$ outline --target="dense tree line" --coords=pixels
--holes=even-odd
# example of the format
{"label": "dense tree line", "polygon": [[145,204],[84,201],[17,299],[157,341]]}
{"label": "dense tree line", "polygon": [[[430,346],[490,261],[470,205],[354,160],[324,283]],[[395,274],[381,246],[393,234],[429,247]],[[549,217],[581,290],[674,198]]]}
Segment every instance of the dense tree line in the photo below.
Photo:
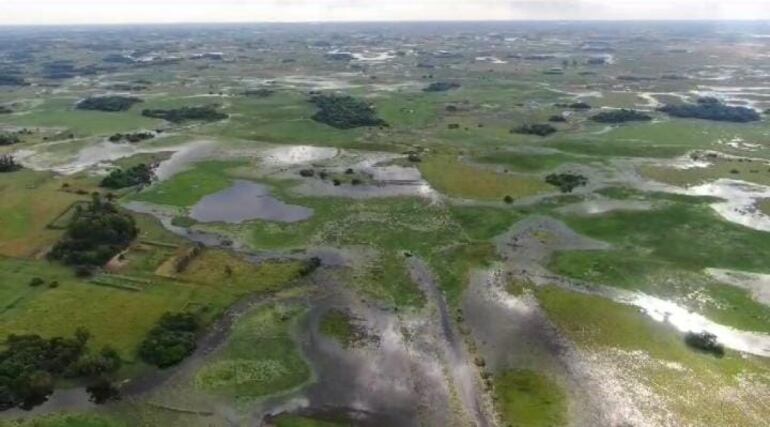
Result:
{"label": "dense tree line", "polygon": [[113,189],[118,189],[141,185],[147,185],[151,183],[155,177],[153,167],[145,164],[139,164],[127,169],[115,169],[101,181],[100,186],[103,187]]}
{"label": "dense tree line", "polygon": [[16,162],[15,158],[11,155],[7,154],[8,155],[0,155],[0,173],[14,172],[22,168],[22,166]]}
{"label": "dense tree line", "polygon": [[74,215],[63,237],[53,248],[49,253],[49,258],[86,269],[106,264],[110,259],[128,247],[138,234],[138,230],[134,221],[131,216],[118,210],[112,203],[103,200],[96,192],[91,202],[83,209],[80,204],[76,206]]}
{"label": "dense tree line", "polygon": [[458,83],[454,82],[435,82],[430,84],[430,85],[423,89],[423,91],[428,92],[442,92],[460,88],[462,86]]}
{"label": "dense tree line", "polygon": [[575,188],[587,185],[588,179],[581,175],[566,173],[560,174],[551,174],[546,177],[545,181],[549,184],[556,186],[564,193],[571,193]]}
{"label": "dense tree line", "polygon": [[121,359],[115,350],[105,346],[99,353],[89,352],[86,346],[91,334],[80,328],[72,338],[59,337],[46,339],[36,335],[10,335],[6,340],[4,349],[0,354],[0,410],[6,410],[15,407],[30,408],[44,402],[53,391],[56,380],[64,378],[85,378],[91,380],[98,378],[104,381],[104,376],[118,370],[121,365]]}
{"label": "dense tree line", "polygon": [[550,135],[557,132],[557,129],[553,126],[549,124],[526,124],[511,130],[511,133],[514,133],[530,135],[535,135],[543,137]]}
{"label": "dense tree line", "polygon": [[142,115],[148,117],[162,119],[174,123],[179,123],[187,121],[202,121],[211,122],[223,120],[229,117],[227,114],[217,111],[216,106],[210,105],[205,106],[183,107],[176,109],[171,109],[167,110],[161,109],[146,109],[142,111]]}
{"label": "dense tree line", "polygon": [[616,124],[634,121],[651,121],[652,117],[645,113],[636,110],[626,109],[603,111],[590,118],[592,120],[598,123]]}
{"label": "dense tree line", "polygon": [[119,96],[99,96],[97,97],[91,97],[81,100],[76,106],[77,109],[86,110],[93,110],[109,112],[119,112],[128,110],[134,105],[143,101],[137,97]]}
{"label": "dense tree line", "polygon": [[757,121],[761,118],[759,113],[753,109],[739,106],[734,107],[726,105],[716,98],[711,97],[699,98],[696,104],[667,105],[658,109],[658,110],[674,117],[685,118],[695,118],[716,121],[722,121],[743,123]]}
{"label": "dense tree line", "polygon": [[154,138],[155,134],[151,132],[135,132],[126,134],[118,133],[114,134],[109,137],[109,142],[117,142],[126,141],[130,143],[136,143]]}
{"label": "dense tree line", "polygon": [[374,108],[366,102],[349,96],[327,95],[316,95],[311,100],[320,110],[312,116],[313,120],[326,124],[339,129],[348,129],[360,127],[389,126],[386,122],[377,116]]}
{"label": "dense tree line", "polygon": [[166,313],[158,322],[141,344],[139,350],[140,357],[147,363],[163,368],[175,365],[182,361],[194,351],[196,347],[197,336],[201,328],[200,322],[196,315],[187,312],[183,313]]}

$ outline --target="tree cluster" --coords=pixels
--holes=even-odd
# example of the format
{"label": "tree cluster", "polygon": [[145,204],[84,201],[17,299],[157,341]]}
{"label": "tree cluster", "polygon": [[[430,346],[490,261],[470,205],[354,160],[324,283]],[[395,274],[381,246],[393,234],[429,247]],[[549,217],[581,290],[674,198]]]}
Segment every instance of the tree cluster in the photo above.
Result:
{"label": "tree cluster", "polygon": [[660,108],[658,110],[674,117],[683,118],[695,118],[716,121],[721,121],[743,123],[761,120],[760,114],[752,108],[737,106],[734,107],[726,105],[716,98],[711,97],[699,98],[695,104],[667,105]]}
{"label": "tree cluster", "polygon": [[76,106],[77,109],[86,110],[92,110],[110,112],[117,112],[126,111],[136,104],[142,102],[142,100],[135,97],[121,96],[98,96],[96,97],[91,97],[81,100]]}
{"label": "tree cluster", "polygon": [[147,363],[163,368],[172,366],[182,361],[195,350],[197,335],[201,328],[200,322],[193,313],[165,313],[141,344],[139,350],[140,357]]}
{"label": "tree cluster", "polygon": [[340,129],[350,129],[360,127],[389,126],[386,122],[377,116],[374,108],[369,104],[364,101],[349,96],[327,95],[316,95],[310,99],[319,109],[312,117],[313,120]]}
{"label": "tree cluster", "polygon": [[511,133],[514,133],[530,135],[535,135],[543,137],[550,135],[557,132],[557,129],[553,126],[549,124],[526,124],[511,130]]}
{"label": "tree cluster", "polygon": [[104,265],[114,256],[127,248],[139,233],[134,221],[131,216],[118,210],[112,203],[103,200],[96,192],[91,202],[83,209],[80,204],[75,207],[75,212],[62,239],[56,243],[48,255],[50,259],[58,260],[66,264],[85,268],[89,268]]}
{"label": "tree cluster", "polygon": [[545,178],[546,183],[556,186],[564,193],[571,193],[576,187],[584,186],[588,183],[588,179],[582,175],[567,173],[562,173],[560,174],[550,174]]}
{"label": "tree cluster", "polygon": [[136,143],[154,138],[155,134],[151,132],[135,132],[126,134],[118,133],[114,134],[109,137],[109,142],[117,142],[126,141],[130,143]]}
{"label": "tree cluster", "polygon": [[98,353],[90,353],[86,346],[91,334],[80,328],[72,338],[59,337],[46,339],[36,335],[10,335],[6,340],[4,349],[0,354],[0,410],[6,410],[15,407],[29,409],[44,402],[53,391],[56,380],[63,378],[103,378],[104,375],[117,371],[121,365],[121,360],[117,352],[107,346]]}
{"label": "tree cluster", "polygon": [[101,181],[100,186],[105,188],[118,189],[141,185],[147,185],[151,183],[155,177],[153,168],[145,164],[139,164],[127,169],[115,169]]}
{"label": "tree cluster", "polygon": [[162,119],[174,123],[181,123],[187,121],[198,121],[213,122],[227,119],[229,117],[227,114],[217,111],[216,106],[212,105],[196,106],[191,107],[187,106],[176,109],[171,109],[167,110],[161,109],[146,109],[142,111],[142,115],[146,117]]}
{"label": "tree cluster", "polygon": [[604,111],[592,116],[591,120],[598,123],[615,124],[636,121],[651,121],[652,117],[645,113],[636,110],[626,109],[620,109],[616,110]]}
{"label": "tree cluster", "polygon": [[452,82],[435,82],[431,84],[422,90],[425,92],[442,92],[457,89],[461,87],[460,83]]}
{"label": "tree cluster", "polygon": [[14,156],[7,154],[5,155],[0,155],[0,173],[13,172],[18,170],[22,168],[22,166],[16,162]]}

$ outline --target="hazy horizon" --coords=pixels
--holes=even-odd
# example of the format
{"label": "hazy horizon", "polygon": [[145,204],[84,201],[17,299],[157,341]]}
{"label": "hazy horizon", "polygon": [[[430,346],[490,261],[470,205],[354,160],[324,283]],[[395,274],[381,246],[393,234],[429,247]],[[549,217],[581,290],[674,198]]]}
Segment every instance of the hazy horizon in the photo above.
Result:
{"label": "hazy horizon", "polygon": [[492,0],[460,1],[447,7],[443,0],[393,0],[384,4],[380,2],[344,0],[270,0],[255,2],[240,0],[144,0],[103,2],[95,0],[78,0],[65,2],[53,0],[0,0],[0,25],[158,24],[185,23],[281,23],[326,22],[510,21],[704,21],[735,20],[758,21],[770,20],[770,4],[765,0],[735,0],[728,3],[716,0]]}

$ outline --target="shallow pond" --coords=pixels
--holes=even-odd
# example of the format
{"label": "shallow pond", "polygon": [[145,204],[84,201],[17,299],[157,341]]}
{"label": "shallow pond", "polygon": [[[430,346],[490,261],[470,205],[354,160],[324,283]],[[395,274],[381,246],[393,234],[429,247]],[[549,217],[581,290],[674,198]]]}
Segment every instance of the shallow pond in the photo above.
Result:
{"label": "shallow pond", "polygon": [[250,220],[258,219],[271,221],[294,222],[310,218],[313,214],[313,210],[305,207],[287,204],[270,195],[268,188],[264,185],[242,180],[236,180],[232,186],[217,193],[204,197],[191,209],[190,217],[201,222],[223,222],[237,224]]}

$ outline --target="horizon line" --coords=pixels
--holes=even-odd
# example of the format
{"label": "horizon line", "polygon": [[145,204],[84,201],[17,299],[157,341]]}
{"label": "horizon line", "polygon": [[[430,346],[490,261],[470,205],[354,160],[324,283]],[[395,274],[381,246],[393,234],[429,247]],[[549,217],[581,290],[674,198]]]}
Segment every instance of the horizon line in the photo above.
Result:
{"label": "horizon line", "polygon": [[758,18],[754,19],[740,18],[727,19],[713,18],[701,18],[697,19],[679,18],[647,19],[626,19],[600,18],[594,19],[544,18],[542,19],[471,19],[467,20],[447,19],[426,20],[422,19],[384,20],[338,20],[266,21],[142,21],[108,22],[34,23],[0,23],[0,28],[45,27],[64,27],[87,26],[93,27],[104,26],[141,26],[164,25],[272,25],[329,24],[388,24],[411,23],[544,23],[610,23],[614,22],[623,23],[633,22],[642,23],[718,23],[722,22],[729,23],[763,23],[770,24],[770,18]]}

